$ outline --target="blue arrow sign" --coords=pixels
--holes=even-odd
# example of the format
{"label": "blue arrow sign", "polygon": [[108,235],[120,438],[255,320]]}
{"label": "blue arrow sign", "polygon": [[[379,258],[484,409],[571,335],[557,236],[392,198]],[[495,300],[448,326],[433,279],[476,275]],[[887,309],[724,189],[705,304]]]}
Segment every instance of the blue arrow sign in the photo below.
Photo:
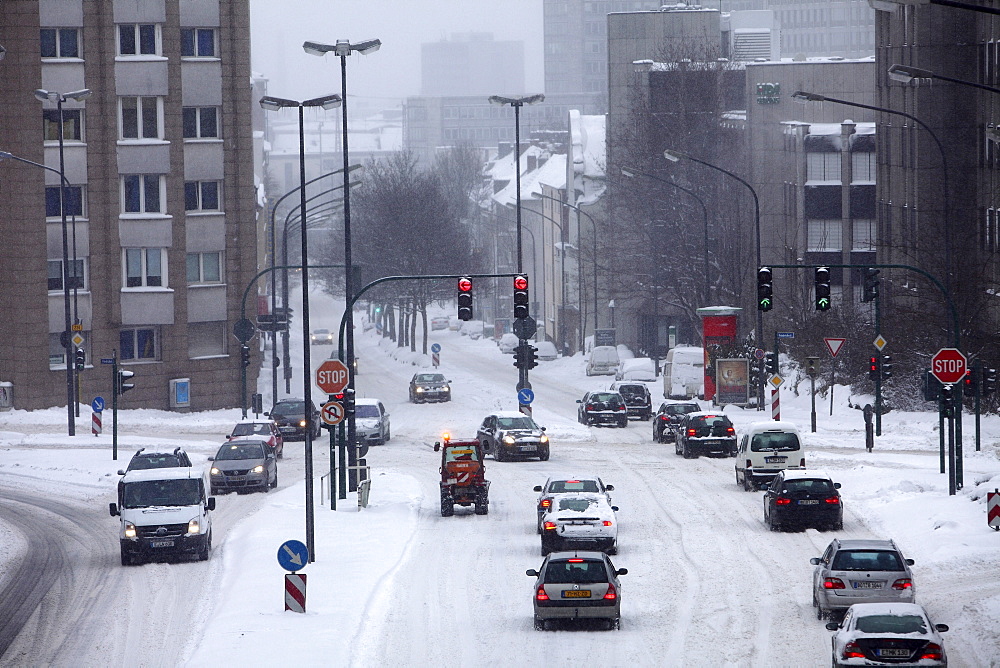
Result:
{"label": "blue arrow sign", "polygon": [[535,395],[532,389],[528,388],[523,388],[518,391],[518,399],[520,404],[525,405],[530,405],[533,401]]}
{"label": "blue arrow sign", "polygon": [[293,572],[300,570],[308,564],[308,549],[302,542],[295,540],[288,540],[279,547],[277,555],[279,565],[286,570]]}
{"label": "blue arrow sign", "polygon": [[105,406],[105,401],[103,397],[98,396],[93,399],[91,405],[93,412],[102,412]]}
{"label": "blue arrow sign", "polygon": [[433,343],[431,347],[431,351],[434,353],[439,353],[441,350],[441,345],[438,343]]}

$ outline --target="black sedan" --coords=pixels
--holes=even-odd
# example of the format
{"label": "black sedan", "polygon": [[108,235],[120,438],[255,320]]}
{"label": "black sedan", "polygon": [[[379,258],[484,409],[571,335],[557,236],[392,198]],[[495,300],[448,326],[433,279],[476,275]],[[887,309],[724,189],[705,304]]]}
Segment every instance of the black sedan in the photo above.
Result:
{"label": "black sedan", "polygon": [[582,424],[613,424],[619,427],[627,427],[628,421],[627,407],[623,397],[618,392],[606,391],[595,391],[586,393],[582,400],[577,400],[578,406],[578,421]]}
{"label": "black sedan", "polygon": [[787,527],[805,528],[810,527],[839,530],[843,528],[843,506],[839,490],[841,485],[832,481],[828,475],[821,471],[800,469],[787,469],[779,472],[768,488],[764,496],[764,521],[772,531]]}
{"label": "black sedan", "polygon": [[444,375],[439,373],[418,373],[413,375],[409,385],[409,399],[411,403],[438,402],[451,401],[450,380],[446,379]]}
{"label": "black sedan", "polygon": [[653,441],[663,443],[676,440],[676,430],[685,415],[689,413],[702,411],[700,405],[693,401],[668,401],[662,403],[653,419]]}
{"label": "black sedan", "polygon": [[737,439],[734,426],[726,415],[707,412],[696,412],[685,415],[678,428],[675,440],[675,453],[686,458],[696,458],[700,455],[711,455],[729,457],[735,457],[737,450]]}
{"label": "black sedan", "polygon": [[544,428],[537,425],[531,417],[519,412],[503,411],[486,416],[477,431],[476,437],[485,452],[492,455],[496,461],[504,461],[518,457],[536,457],[541,461],[549,460],[550,453],[550,444]]}
{"label": "black sedan", "polygon": [[307,425],[311,423],[312,427],[312,437],[317,438],[321,432],[321,428],[318,410],[314,404],[310,405],[310,409],[307,416],[306,406],[303,399],[286,398],[280,401],[273,406],[270,412],[266,413],[277,425],[282,438],[289,441],[297,438],[301,440],[305,439]]}

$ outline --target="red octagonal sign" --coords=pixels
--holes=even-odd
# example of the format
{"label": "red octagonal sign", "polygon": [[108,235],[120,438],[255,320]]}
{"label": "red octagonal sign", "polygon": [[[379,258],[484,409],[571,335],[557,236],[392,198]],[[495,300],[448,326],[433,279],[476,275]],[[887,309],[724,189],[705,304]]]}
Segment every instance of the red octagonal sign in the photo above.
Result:
{"label": "red octagonal sign", "polygon": [[349,380],[348,369],[344,363],[336,359],[324,361],[318,368],[316,372],[316,383],[319,388],[328,394],[339,394],[347,387]]}
{"label": "red octagonal sign", "polygon": [[956,384],[964,378],[967,368],[967,359],[963,353],[957,349],[951,348],[942,348],[931,358],[931,373],[943,384]]}

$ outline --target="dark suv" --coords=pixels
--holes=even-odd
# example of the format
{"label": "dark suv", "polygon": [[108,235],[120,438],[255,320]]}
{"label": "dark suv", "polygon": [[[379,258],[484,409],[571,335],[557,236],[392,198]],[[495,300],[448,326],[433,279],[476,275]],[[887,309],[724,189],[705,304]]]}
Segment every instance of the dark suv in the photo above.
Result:
{"label": "dark suv", "polygon": [[650,393],[647,386],[641,382],[616,381],[612,383],[609,389],[622,395],[626,405],[628,417],[635,417],[643,421],[652,419],[652,402]]}
{"label": "dark suv", "polygon": [[729,418],[722,414],[707,412],[694,412],[686,415],[679,426],[675,443],[675,452],[685,458],[696,458],[700,455],[710,455],[736,457],[737,439],[734,427]]}
{"label": "dark suv", "polygon": [[668,401],[661,404],[653,420],[653,440],[660,443],[665,443],[669,441],[675,441],[678,427],[686,414],[701,411],[700,405],[693,401]]}
{"label": "dark suv", "polygon": [[273,406],[270,412],[266,413],[277,425],[282,437],[287,440],[298,438],[304,441],[305,437],[306,424],[312,424],[312,438],[318,437],[321,432],[321,428],[318,411],[314,404],[310,405],[310,410],[307,418],[305,403],[303,399],[286,398],[280,401]]}
{"label": "dark suv", "polygon": [[582,400],[577,400],[578,406],[578,421],[583,424],[590,424],[611,423],[621,427],[627,427],[628,417],[625,401],[620,393],[611,391],[595,391],[586,393]]}

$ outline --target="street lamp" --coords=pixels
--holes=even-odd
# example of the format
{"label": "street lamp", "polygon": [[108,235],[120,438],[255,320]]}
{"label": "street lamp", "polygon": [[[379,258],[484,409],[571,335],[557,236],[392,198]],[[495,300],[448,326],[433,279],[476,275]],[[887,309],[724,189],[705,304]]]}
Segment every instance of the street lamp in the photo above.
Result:
{"label": "street lamp", "polygon": [[900,6],[937,5],[965,9],[977,12],[998,15],[1000,15],[1000,9],[964,2],[957,0],[868,0],[871,8],[875,10],[889,12],[894,12],[898,10]]}
{"label": "street lamp", "polygon": [[[566,328],[564,320],[566,305],[565,253],[565,244],[562,240],[564,235],[562,226],[553,218],[539,211],[537,214],[542,218],[548,221],[558,229],[560,233],[560,242],[552,246],[558,247],[560,251],[561,296],[559,309],[557,310],[559,326],[557,332],[564,351],[565,349]],[[535,245],[533,234],[532,234],[533,261]],[[544,266],[544,249],[543,251],[543,268]],[[530,234],[532,230],[525,228]],[[543,232],[543,243],[544,245],[544,229]],[[509,202],[506,206],[510,206]]]}
{"label": "street lamp", "polygon": [[929,70],[897,64],[893,64],[888,70],[888,74],[891,80],[903,83],[908,83],[915,79],[925,78],[936,79],[949,82],[973,87],[996,93],[1000,93],[1000,88],[998,88],[974,82],[937,74]]}
{"label": "street lamp", "polygon": [[[308,235],[303,223],[301,242],[303,364],[303,382],[304,410],[307,417],[304,438],[306,502],[306,521],[307,547],[310,561],[315,561],[313,502],[313,473],[312,450],[313,417],[310,413],[312,376],[311,366],[309,307],[308,258]],[[299,125],[300,213],[302,220],[306,221],[306,179],[304,125],[304,108],[309,107],[320,107],[327,110],[335,108],[341,104],[341,96],[334,94],[299,102],[287,99],[269,96],[262,97],[259,102],[262,109],[274,111],[286,108],[297,108]]]}
{"label": "street lamp", "polygon": [[[664,157],[672,162],[677,162],[682,159],[687,159],[725,174],[736,180],[747,188],[753,197],[755,216],[755,236],[756,264],[758,269],[762,266],[761,253],[760,205],[758,196],[754,188],[746,181],[732,172],[702,160],[678,151],[668,150],[664,150]],[[763,328],[762,313],[758,308],[756,321],[755,344],[759,347],[763,345]],[[757,410],[763,410],[765,380],[761,374],[758,390],[758,403]]]}
{"label": "street lamp", "polygon": [[[354,326],[352,302],[355,289],[351,245],[350,190],[348,134],[347,83],[346,58],[354,52],[366,55],[377,51],[381,45],[380,39],[370,39],[354,43],[347,40],[339,40],[333,45],[307,41],[303,45],[304,51],[311,55],[322,56],[331,52],[340,58],[341,64],[342,131],[344,219],[345,306],[347,319],[346,324],[345,351],[346,360],[343,360],[351,371],[348,375],[347,393],[354,393],[355,384],[354,373]],[[353,413],[347,417],[347,432],[348,442],[353,448],[356,440],[356,418]]]}
{"label": "street lamp", "polygon": [[519,118],[520,108],[525,104],[535,104],[544,100],[544,94],[536,94],[534,95],[514,98],[494,95],[487,99],[491,103],[500,106],[510,105],[514,108],[515,122],[515,133],[514,166],[516,186],[516,213],[517,269],[518,273],[522,272],[522,250],[521,229],[522,225],[521,206],[520,150],[520,127]]}
{"label": "street lamp", "polygon": [[704,201],[692,190],[673,182],[651,174],[634,169],[630,167],[622,167],[621,170],[622,175],[630,178],[636,175],[643,176],[674,187],[686,193],[695,199],[701,207],[703,215],[704,227],[704,268],[705,300],[707,304],[711,299],[711,286],[709,269],[710,265],[709,258],[709,223],[707,207]]}

